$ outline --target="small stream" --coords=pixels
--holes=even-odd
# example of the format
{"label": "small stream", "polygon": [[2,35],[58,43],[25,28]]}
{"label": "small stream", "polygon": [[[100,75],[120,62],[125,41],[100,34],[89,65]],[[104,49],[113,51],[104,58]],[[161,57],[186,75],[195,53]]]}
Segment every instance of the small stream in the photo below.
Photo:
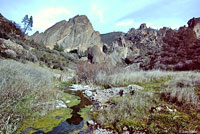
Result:
{"label": "small stream", "polygon": [[77,105],[70,107],[73,111],[72,113],[72,117],[71,118],[66,120],[67,121],[62,122],[56,127],[54,127],[52,131],[45,133],[42,131],[38,131],[32,134],[69,134],[67,133],[72,132],[77,130],[81,130],[84,126],[84,122],[85,122],[81,116],[81,115],[77,113],[81,110],[80,109],[84,108],[84,107],[93,104],[83,95],[82,91],[74,91],[67,89],[65,89],[65,93],[67,93],[75,95],[80,97],[81,102]]}

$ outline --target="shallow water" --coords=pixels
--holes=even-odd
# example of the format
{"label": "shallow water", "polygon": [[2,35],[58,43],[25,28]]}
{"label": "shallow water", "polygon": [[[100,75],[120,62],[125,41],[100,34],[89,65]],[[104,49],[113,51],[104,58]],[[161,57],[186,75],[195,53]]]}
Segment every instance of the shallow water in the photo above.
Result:
{"label": "shallow water", "polygon": [[65,121],[61,123],[56,127],[54,127],[52,131],[45,133],[42,131],[38,131],[32,134],[69,134],[67,133],[72,132],[76,130],[81,130],[82,129],[84,125],[84,121],[83,120],[78,124],[77,125],[71,124],[71,125],[66,121]]}
{"label": "shallow water", "polygon": [[[54,127],[52,131],[45,133],[42,131],[35,129],[38,132],[32,133],[35,134],[69,134],[67,133],[72,132],[77,130],[81,130],[84,126],[84,122],[85,122],[81,116],[81,115],[77,113],[80,112],[80,109],[84,108],[84,107],[92,104],[82,93],[82,91],[74,91],[66,89],[65,88],[65,92],[71,94],[75,95],[80,97],[81,102],[77,105],[70,107],[73,111],[72,113],[72,117],[61,123],[56,127]],[[60,118],[58,117],[60,116],[56,117],[56,118]]]}

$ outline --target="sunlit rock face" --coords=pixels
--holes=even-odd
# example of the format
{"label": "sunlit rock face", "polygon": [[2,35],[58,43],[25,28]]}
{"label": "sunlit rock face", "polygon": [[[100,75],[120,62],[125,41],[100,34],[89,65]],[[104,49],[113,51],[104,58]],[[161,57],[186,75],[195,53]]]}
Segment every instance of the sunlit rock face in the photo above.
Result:
{"label": "sunlit rock face", "polygon": [[192,19],[188,21],[188,27],[191,28],[192,28],[196,35],[197,39],[200,39],[200,18],[192,18]]}
{"label": "sunlit rock face", "polygon": [[64,20],[57,23],[51,27],[47,29],[44,33],[41,33],[37,32],[28,39],[33,40],[38,43],[41,43],[51,48],[57,43],[58,45],[62,45],[64,48],[65,52],[68,52],[74,50],[78,50],[78,54],[79,53],[85,52],[89,47],[95,46],[93,45],[101,46],[103,46],[102,45],[99,32],[94,31],[92,25],[86,15],[79,15],[72,18],[68,20],[70,21],[66,21]]}

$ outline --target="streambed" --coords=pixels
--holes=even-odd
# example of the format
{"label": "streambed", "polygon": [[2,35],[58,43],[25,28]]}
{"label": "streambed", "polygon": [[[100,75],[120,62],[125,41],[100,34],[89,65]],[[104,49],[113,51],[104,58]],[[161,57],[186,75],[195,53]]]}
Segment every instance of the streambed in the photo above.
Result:
{"label": "streambed", "polygon": [[27,134],[65,134],[76,131],[80,131],[84,129],[87,129],[86,121],[88,120],[88,116],[87,113],[90,109],[92,104],[83,94],[82,91],[73,91],[68,89],[64,89],[65,95],[64,95],[67,101],[70,97],[70,103],[68,104],[67,105],[68,108],[61,108],[56,110],[51,113],[46,115],[37,121],[31,122],[25,125],[22,130],[24,130],[20,132]]}

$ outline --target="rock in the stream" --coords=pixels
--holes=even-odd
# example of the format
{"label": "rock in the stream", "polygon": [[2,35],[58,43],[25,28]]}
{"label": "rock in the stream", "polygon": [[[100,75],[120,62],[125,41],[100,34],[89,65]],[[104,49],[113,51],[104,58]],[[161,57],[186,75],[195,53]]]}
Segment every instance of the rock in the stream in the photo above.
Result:
{"label": "rock in the stream", "polygon": [[67,104],[71,102],[72,101],[68,100],[64,103],[68,103]]}
{"label": "rock in the stream", "polygon": [[136,85],[132,84],[134,85],[130,85],[126,87],[117,87],[117,88],[115,87],[107,89],[101,90],[86,90],[85,93],[88,97],[89,95],[89,99],[93,102],[94,108],[99,109],[103,109],[106,103],[107,106],[107,103],[109,100],[110,99],[117,96],[122,96],[133,95],[140,90],[143,90],[144,88],[140,86]]}
{"label": "rock in the stream", "polygon": [[88,122],[87,120],[87,125],[90,126],[96,125],[95,124],[93,120],[89,120]]}
{"label": "rock in the stream", "polygon": [[105,129],[104,129],[99,128],[95,130],[94,129],[93,134],[114,134],[114,132],[112,131],[108,131]]}
{"label": "rock in the stream", "polygon": [[87,90],[86,89],[84,93],[89,97],[93,95],[92,91]]}
{"label": "rock in the stream", "polygon": [[57,109],[62,108],[67,108],[67,106],[64,102],[60,100],[56,100],[56,107]]}
{"label": "rock in the stream", "polygon": [[129,89],[133,89],[137,91],[138,90],[143,90],[145,88],[138,85],[133,84],[128,86]]}
{"label": "rock in the stream", "polygon": [[73,90],[75,91],[82,90],[80,91],[85,90],[92,90],[92,88],[88,85],[84,85],[76,84],[72,84],[74,85],[70,86],[71,89],[69,90]]}

